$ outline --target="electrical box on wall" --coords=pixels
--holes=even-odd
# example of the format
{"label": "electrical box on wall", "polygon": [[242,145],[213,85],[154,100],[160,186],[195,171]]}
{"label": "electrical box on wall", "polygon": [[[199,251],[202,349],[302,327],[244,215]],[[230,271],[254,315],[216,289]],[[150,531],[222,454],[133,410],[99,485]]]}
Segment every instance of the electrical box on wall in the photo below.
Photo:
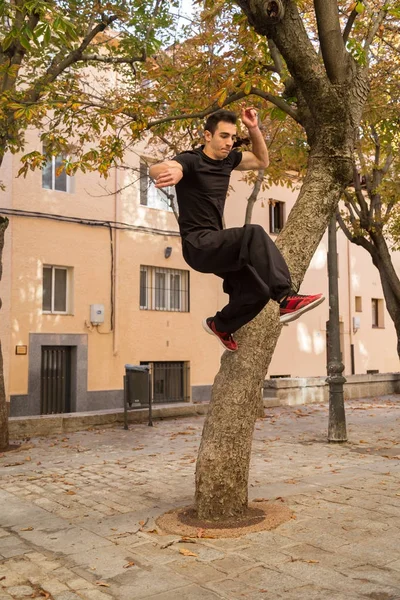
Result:
{"label": "electrical box on wall", "polygon": [[96,325],[104,323],[104,305],[102,304],[94,304],[90,305],[90,320],[93,325]]}
{"label": "electrical box on wall", "polygon": [[355,332],[359,330],[360,329],[361,321],[360,317],[358,316],[353,316],[353,331]]}

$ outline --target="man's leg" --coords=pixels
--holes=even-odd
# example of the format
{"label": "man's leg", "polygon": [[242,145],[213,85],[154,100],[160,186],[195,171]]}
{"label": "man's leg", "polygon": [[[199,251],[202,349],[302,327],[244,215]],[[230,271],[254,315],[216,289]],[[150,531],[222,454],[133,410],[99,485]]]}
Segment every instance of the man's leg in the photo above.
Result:
{"label": "man's leg", "polygon": [[200,272],[217,274],[224,273],[237,272],[247,265],[253,267],[256,274],[268,289],[268,297],[278,301],[291,290],[291,281],[290,274],[285,261],[279,250],[260,225],[246,225],[240,228],[231,228],[220,231],[207,231],[189,235],[183,245],[183,254],[189,265]]}
{"label": "man's leg", "polygon": [[216,329],[224,332],[233,333],[252,320],[264,307],[270,299],[269,290],[268,286],[262,281],[252,266],[247,265],[239,271],[233,273],[217,274],[224,279],[223,286],[224,292],[229,295],[229,302],[221,311],[217,312],[214,318]]}

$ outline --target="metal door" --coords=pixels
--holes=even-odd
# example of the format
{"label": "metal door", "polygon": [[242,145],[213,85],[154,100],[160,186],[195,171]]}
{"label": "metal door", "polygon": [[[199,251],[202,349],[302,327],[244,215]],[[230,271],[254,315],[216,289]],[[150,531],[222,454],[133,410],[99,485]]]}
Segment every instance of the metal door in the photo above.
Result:
{"label": "metal door", "polygon": [[42,346],[41,377],[41,414],[67,413],[71,411],[71,347],[67,346]]}

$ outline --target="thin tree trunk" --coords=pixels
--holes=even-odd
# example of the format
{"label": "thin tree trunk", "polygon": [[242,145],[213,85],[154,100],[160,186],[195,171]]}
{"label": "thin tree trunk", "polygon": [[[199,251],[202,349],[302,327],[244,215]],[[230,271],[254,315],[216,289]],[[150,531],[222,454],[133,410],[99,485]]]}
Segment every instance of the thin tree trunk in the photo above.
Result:
{"label": "thin tree trunk", "polygon": [[378,270],[385,300],[385,304],[391,318],[395,327],[397,338],[397,352],[400,359],[400,280],[394,267],[386,241],[382,232],[375,228],[375,230],[369,233],[370,239],[360,236],[354,237],[346,226],[342,218],[338,218],[339,225],[346,236],[352,243],[363,248],[370,254],[373,264]]}
{"label": "thin tree trunk", "polygon": [[[1,340],[0,343],[0,450],[6,450],[9,444],[8,418],[7,409],[5,390],[3,367],[3,361],[1,347]],[[4,217],[0,216],[0,281],[2,274],[2,254],[4,243],[4,239],[5,231],[8,225],[8,219]],[[2,304],[0,298],[0,309]]]}
{"label": "thin tree trunk", "polygon": [[260,191],[264,176],[264,170],[259,170],[257,176],[253,189],[247,201],[246,211],[245,218],[245,224],[250,224],[252,220],[252,215],[254,206],[256,202]]}

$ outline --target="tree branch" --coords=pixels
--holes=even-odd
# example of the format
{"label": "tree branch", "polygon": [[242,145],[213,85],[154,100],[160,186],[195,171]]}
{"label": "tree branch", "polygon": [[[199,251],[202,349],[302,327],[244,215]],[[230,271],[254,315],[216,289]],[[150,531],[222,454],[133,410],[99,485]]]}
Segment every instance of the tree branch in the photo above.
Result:
{"label": "tree branch", "polygon": [[276,45],[273,40],[269,39],[267,41],[273,63],[278,74],[281,74],[283,67],[283,60],[281,55]]}
{"label": "tree branch", "polygon": [[84,54],[75,62],[84,61],[92,61],[108,63],[113,64],[132,64],[135,62],[145,62],[146,56],[143,51],[143,55],[130,58],[118,57],[104,56],[93,54]]}
{"label": "tree branch", "polygon": [[252,191],[247,201],[246,211],[245,216],[245,224],[251,224],[252,213],[254,205],[257,200],[262,184],[264,177],[264,168],[258,171],[256,180]]}
{"label": "tree branch", "polygon": [[33,87],[25,96],[31,101],[35,101],[39,98],[44,87],[52,82],[64,71],[71,65],[79,61],[81,58],[84,51],[98,34],[103,31],[118,18],[115,14],[108,17],[103,17],[102,22],[97,25],[82,41],[79,47],[71,52],[65,59],[60,62],[56,59],[60,56],[60,52],[52,62],[43,76],[35,83]]}
{"label": "tree branch", "polygon": [[329,80],[334,83],[342,83],[346,80],[347,72],[347,56],[340,26],[338,5],[336,0],[314,0],[314,4],[321,50],[324,63]]}
{"label": "tree branch", "polygon": [[298,122],[298,118],[297,111],[282,99],[257,88],[251,88],[250,94],[246,94],[242,91],[229,95],[221,106],[216,102],[202,111],[191,113],[165,117],[151,121],[147,124],[147,129],[163,123],[180,120],[199,118],[203,118],[221,108],[250,95],[256,95],[274,104]]}
{"label": "tree branch", "polygon": [[378,13],[372,25],[370,30],[364,43],[364,48],[365,54],[367,58],[367,64],[369,64],[368,57],[368,53],[372,42],[381,24],[386,17],[386,13],[388,8],[389,0],[385,0],[384,5]]}
{"label": "tree branch", "polygon": [[273,95],[258,88],[251,88],[250,94],[256,95],[272,103],[291,117],[297,122],[300,123],[299,118],[297,110],[286,102],[283,98]]}
{"label": "tree branch", "polygon": [[349,17],[344,29],[343,34],[343,40],[344,44],[346,44],[348,40],[351,30],[356,19],[358,14],[356,10],[354,8],[349,16]]}
{"label": "tree branch", "polygon": [[345,203],[348,210],[349,211],[352,224],[354,224],[352,220],[356,220],[356,218],[360,218],[361,214],[358,207],[350,193],[346,190],[344,192],[345,199]]}

